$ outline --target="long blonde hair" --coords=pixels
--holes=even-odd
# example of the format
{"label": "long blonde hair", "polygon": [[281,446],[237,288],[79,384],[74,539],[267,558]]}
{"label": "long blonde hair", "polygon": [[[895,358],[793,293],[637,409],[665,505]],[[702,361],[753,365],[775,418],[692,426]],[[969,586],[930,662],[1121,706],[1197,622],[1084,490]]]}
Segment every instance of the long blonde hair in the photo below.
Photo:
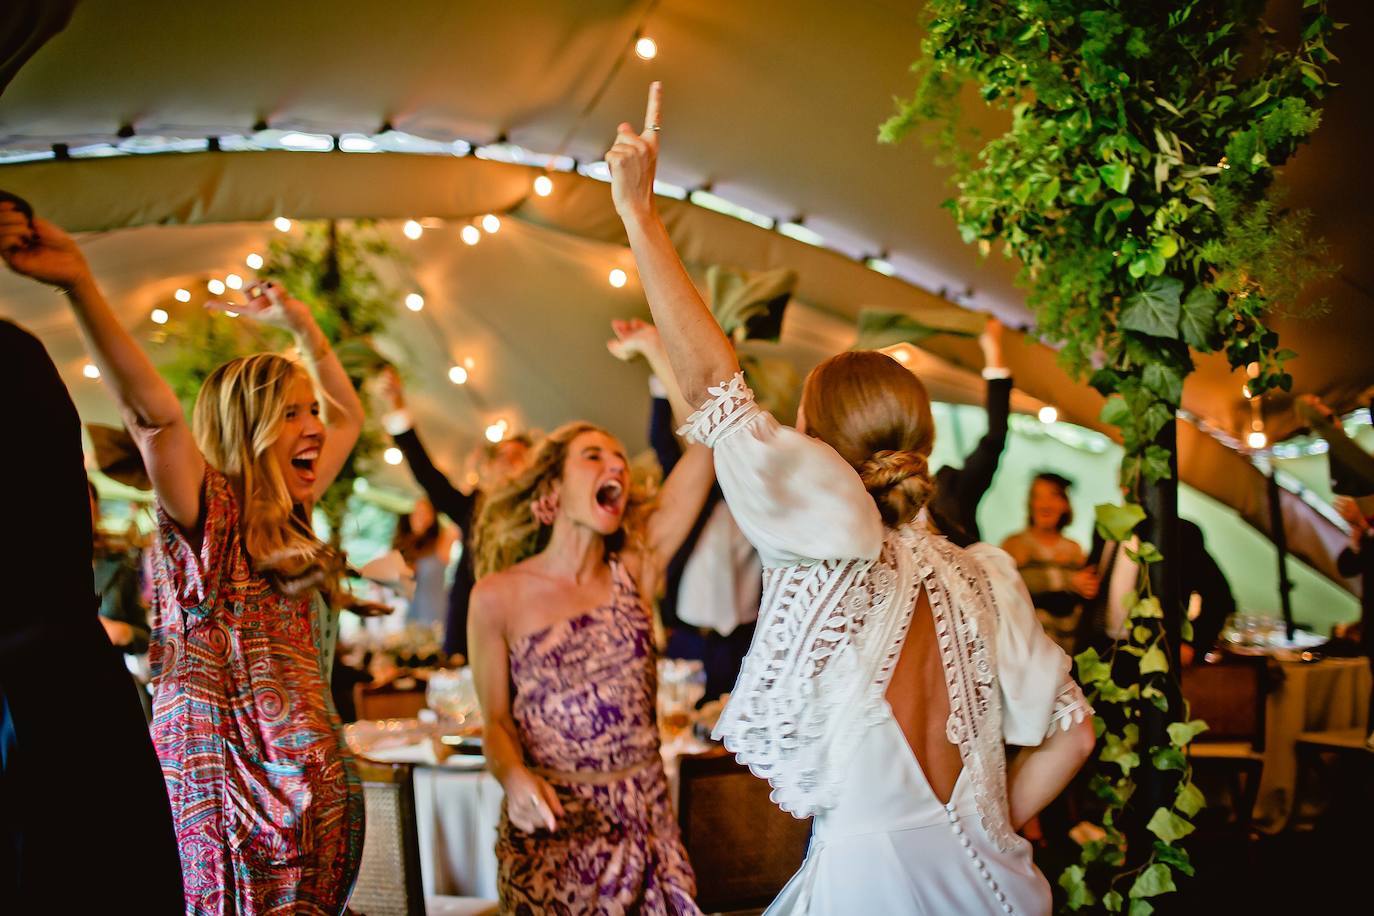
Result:
{"label": "long blonde hair", "polygon": [[897,527],[912,520],[935,493],[928,460],[935,439],[929,396],[920,380],[897,361],[875,350],[844,352],[818,365],[807,377],[802,394],[807,433],[831,445],[858,473],[888,526]]}
{"label": "long blonde hair", "polygon": [[226,476],[236,490],[240,505],[240,532],[244,547],[256,571],[268,577],[282,592],[293,595],[315,585],[331,586],[341,566],[335,552],[315,536],[304,507],[294,503],[278,463],[270,452],[283,427],[290,386],[299,378],[310,378],[301,366],[277,354],[263,353],[233,359],[217,368],[200,387],[193,413],[193,434],[208,463]]}
{"label": "long blonde hair", "polygon": [[[541,524],[533,515],[533,502],[549,493],[562,476],[571,443],[580,435],[591,432],[607,433],[599,427],[583,421],[573,421],[558,428],[538,442],[527,468],[506,485],[482,501],[474,528],[474,572],[477,579],[508,568],[542,551],[547,546],[553,526]],[[606,540],[607,554],[620,551],[628,541],[633,542],[642,532],[644,522],[653,507],[653,491],[641,481],[632,481],[625,515],[620,529]]]}

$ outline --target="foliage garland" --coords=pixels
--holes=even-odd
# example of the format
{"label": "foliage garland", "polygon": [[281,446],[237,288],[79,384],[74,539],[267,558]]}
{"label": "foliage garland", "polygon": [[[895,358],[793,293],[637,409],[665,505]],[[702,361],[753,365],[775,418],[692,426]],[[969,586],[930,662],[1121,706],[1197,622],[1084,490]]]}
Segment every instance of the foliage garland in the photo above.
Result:
{"label": "foliage garland", "polygon": [[[1018,259],[1039,337],[1059,348],[1062,365],[1108,397],[1100,418],[1122,432],[1124,506],[1098,506],[1097,530],[1105,539],[1126,542],[1145,518],[1140,486],[1170,479],[1172,454],[1160,438],[1176,415],[1194,352],[1224,352],[1232,368],[1247,367],[1251,395],[1292,387],[1283,365],[1294,357],[1265,321],[1274,310],[1297,311],[1303,288],[1332,272],[1320,242],[1307,237],[1307,214],[1284,208],[1273,184],[1274,172],[1319,125],[1317,105],[1328,91],[1329,37],[1337,29],[1324,0],[1304,0],[1299,34],[1285,38],[1262,21],[1263,0],[1194,0],[1152,3],[1118,0],[929,0],[916,92],[880,130],[880,140],[892,142],[931,122],[943,164],[952,166],[956,196],[947,203],[965,241]],[[1058,879],[1070,910],[1093,906],[1139,916],[1153,911],[1152,899],[1177,889],[1174,873],[1194,874],[1181,842],[1205,800],[1191,780],[1186,747],[1206,725],[1189,719],[1173,673],[1161,599],[1152,592],[1148,568],[1163,559],[1157,547],[1144,541],[1129,554],[1140,565],[1139,588],[1128,596],[1129,633],[1103,656],[1091,649],[1076,657],[1077,673],[1101,713],[1094,719],[1100,739],[1090,788],[1104,806],[1099,835]],[[1130,807],[1141,765],[1163,771],[1169,793],[1145,824],[1150,842],[1127,847],[1124,818],[1147,819]],[[975,151],[959,114],[971,84],[985,103],[1010,112],[1010,128]],[[1148,746],[1140,724],[1149,705],[1169,717],[1168,744]]]}

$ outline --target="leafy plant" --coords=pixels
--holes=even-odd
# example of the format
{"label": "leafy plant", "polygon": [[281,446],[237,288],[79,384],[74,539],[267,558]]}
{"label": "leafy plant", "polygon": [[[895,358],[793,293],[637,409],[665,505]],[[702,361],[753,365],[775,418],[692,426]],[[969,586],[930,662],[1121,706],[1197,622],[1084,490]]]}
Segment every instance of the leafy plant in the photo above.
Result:
{"label": "leafy plant", "polygon": [[[371,342],[394,316],[400,295],[379,277],[377,262],[400,260],[400,252],[365,221],[344,228],[332,222],[306,222],[299,233],[273,239],[258,275],[276,280],[309,307],[356,387],[386,364]],[[215,368],[233,358],[254,352],[284,350],[292,344],[286,332],[195,310],[167,324],[161,336],[161,370],[189,411],[203,382]],[[341,473],[317,506],[328,520],[331,537],[338,544],[347,501],[356,478],[384,449],[385,436],[370,418]]]}
{"label": "leafy plant", "polygon": [[[952,172],[956,194],[947,204],[965,241],[1018,259],[1039,336],[1058,348],[1064,367],[1108,397],[1100,419],[1119,428],[1125,450],[1122,473],[1126,505],[1098,508],[1098,532],[1110,540],[1127,541],[1146,516],[1138,504],[1142,483],[1157,484],[1172,476],[1165,432],[1176,413],[1195,353],[1224,352],[1232,367],[1248,367],[1251,395],[1292,386],[1284,364],[1296,354],[1282,348],[1266,318],[1276,310],[1297,311],[1304,287],[1335,269],[1321,260],[1325,249],[1305,233],[1306,214],[1285,209],[1273,185],[1274,172],[1319,125],[1318,103],[1329,89],[1327,40],[1336,28],[1323,0],[1304,0],[1301,33],[1285,42],[1261,20],[1262,0],[1133,3],[1126,0],[1017,0],[1011,3],[929,0],[916,92],[880,130],[880,139],[892,143],[923,124]],[[1099,838],[1084,845],[1080,861],[1059,878],[1071,910],[1093,905],[1138,916],[1153,909],[1152,898],[1175,890],[1173,875],[1193,873],[1181,842],[1204,800],[1190,779],[1185,747],[1203,724],[1188,721],[1172,672],[1160,598],[1152,593],[1147,569],[1163,559],[1155,545],[1143,543],[1131,554],[1140,567],[1139,588],[1130,596],[1128,635],[1104,656],[1092,649],[1076,658],[1078,675],[1095,700],[1100,741],[1091,791],[1105,804]],[[985,103],[1010,113],[1009,129],[979,146],[960,118],[971,86]],[[1148,766],[1168,777],[1173,796],[1147,818],[1131,807],[1137,769]],[[1169,717],[1168,744],[1147,746],[1139,726],[1150,706]],[[1129,812],[1144,822],[1154,846],[1128,848],[1121,820]]]}

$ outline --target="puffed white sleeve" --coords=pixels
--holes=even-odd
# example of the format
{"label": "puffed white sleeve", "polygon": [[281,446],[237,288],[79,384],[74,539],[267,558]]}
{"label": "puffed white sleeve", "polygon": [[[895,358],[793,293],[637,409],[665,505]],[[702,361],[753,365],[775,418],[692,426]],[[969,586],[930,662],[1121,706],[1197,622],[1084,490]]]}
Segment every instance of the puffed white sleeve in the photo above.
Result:
{"label": "puffed white sleeve", "polygon": [[1011,556],[999,548],[980,543],[969,548],[968,553],[976,559],[988,578],[997,610],[996,637],[996,662],[1003,709],[1003,732],[1006,743],[1021,746],[1036,746],[1057,729],[1064,730],[1092,715],[1093,711],[1071,673],[1071,661],[1066,653],[1044,633],[1024,583]]}
{"label": "puffed white sleeve", "polygon": [[837,559],[876,559],[881,549],[884,529],[877,508],[854,469],[827,444],[782,425],[758,405],[740,373],[710,391],[712,399],[693,414],[679,432],[689,440],[713,448],[717,480],[737,524],[758,552],[764,567],[780,567]]}

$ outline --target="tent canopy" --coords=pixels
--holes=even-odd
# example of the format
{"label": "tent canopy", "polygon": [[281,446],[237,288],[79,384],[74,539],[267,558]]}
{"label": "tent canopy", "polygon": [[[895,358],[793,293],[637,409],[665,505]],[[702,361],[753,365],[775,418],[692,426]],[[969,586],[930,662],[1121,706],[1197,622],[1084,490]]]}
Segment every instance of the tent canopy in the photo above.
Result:
{"label": "tent canopy", "polygon": [[[77,3],[70,23],[18,69],[0,99],[0,150],[31,150],[161,136],[195,138],[249,135],[262,126],[335,135],[391,129],[420,137],[483,144],[503,141],[588,163],[599,159],[620,120],[637,120],[648,80],[663,79],[667,91],[662,179],[685,188],[701,188],[773,220],[800,222],[824,241],[820,248],[686,203],[664,204],[674,239],[692,265],[791,266],[801,277],[782,347],[801,367],[852,342],[852,321],[863,306],[903,309],[938,327],[969,330],[977,317],[931,293],[943,290],[972,310],[994,312],[1018,327],[1029,321],[1008,261],[979,261],[937,205],[948,192],[928,150],[915,142],[884,148],[873,139],[894,95],[908,92],[920,35],[916,4],[663,1],[455,4],[426,0],[402,5],[244,2],[203,7],[154,0],[130,7],[108,0]],[[399,328],[396,343],[413,347],[422,418],[447,433],[439,444],[456,456],[487,416],[499,413],[542,427],[581,414],[624,433],[639,428],[640,403],[623,395],[635,371],[610,364],[599,347],[606,318],[644,309],[634,282],[621,291],[601,285],[608,266],[632,267],[604,183],[560,172],[551,198],[530,196],[531,169],[473,157],[297,152],[226,152],[31,162],[0,166],[0,187],[20,193],[63,226],[95,234],[86,247],[131,323],[189,279],[231,269],[262,239],[271,216],[468,219],[488,211],[513,215],[507,232],[465,251],[452,225],[415,243],[415,280],[435,305],[424,313],[444,334]],[[1293,204],[1309,207],[1343,271],[1323,292],[1331,307],[1322,315],[1274,320],[1294,360],[1295,391],[1319,393],[1339,409],[1351,408],[1374,377],[1367,350],[1374,337],[1374,264],[1360,255],[1374,225],[1373,178],[1359,161],[1362,101],[1374,82],[1374,66],[1354,49],[1366,11],[1353,5],[1336,13],[1356,23],[1337,37],[1343,87],[1333,96],[1315,141],[1284,171]],[[1241,457],[1190,433],[1182,436],[1184,478],[1266,528],[1258,473]],[[1094,427],[1101,399],[1065,376],[1045,347],[1017,344],[1010,353],[1019,388],[1075,422]],[[82,391],[74,326],[58,298],[3,279],[3,311],[36,329],[60,358],[74,390]],[[1240,377],[1209,356],[1187,384],[1183,406],[1215,428],[1238,435],[1250,421]],[[972,341],[937,336],[925,348],[950,366],[977,367]],[[1311,561],[1337,533],[1295,500],[1289,523],[1310,532]],[[464,392],[445,387],[446,362],[468,354],[482,367]],[[1298,424],[1284,398],[1265,406],[1269,433],[1279,437]],[[638,31],[656,39],[660,55],[647,63],[628,51]],[[976,398],[977,378],[962,377],[936,396]],[[900,275],[885,278],[855,259],[881,254]],[[32,50],[32,41],[1,61],[7,65]]]}

